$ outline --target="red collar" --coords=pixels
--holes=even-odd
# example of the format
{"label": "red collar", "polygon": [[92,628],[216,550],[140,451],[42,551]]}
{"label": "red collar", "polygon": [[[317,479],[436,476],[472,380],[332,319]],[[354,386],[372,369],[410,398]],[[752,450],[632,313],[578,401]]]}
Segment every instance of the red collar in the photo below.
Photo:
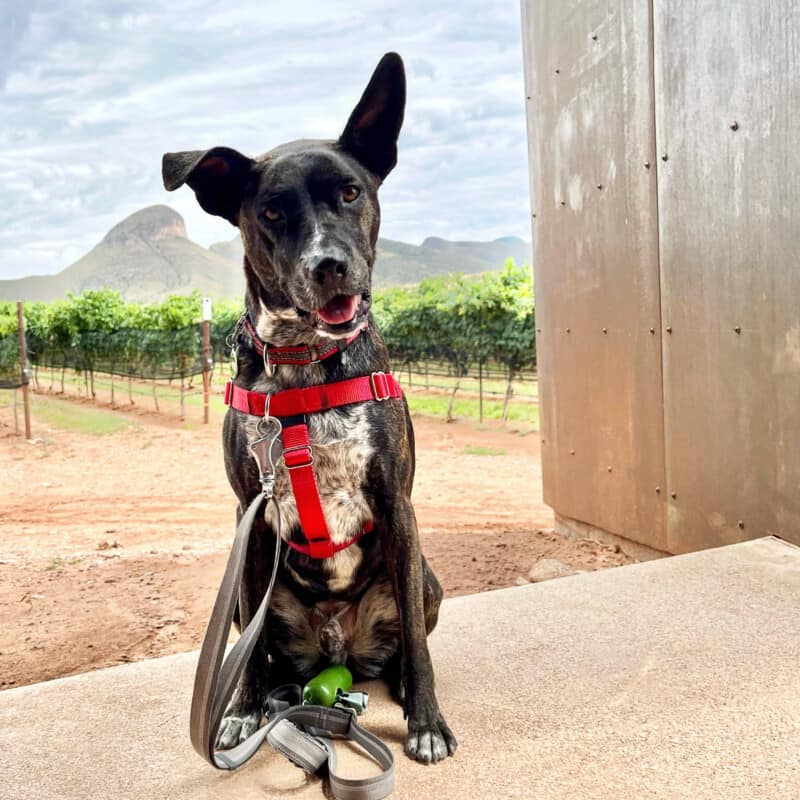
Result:
{"label": "red collar", "polygon": [[260,417],[268,415],[280,418],[302,416],[302,421],[293,420],[282,428],[283,458],[289,474],[302,532],[308,544],[287,541],[290,547],[312,558],[327,558],[352,544],[373,529],[373,522],[369,519],[356,536],[338,545],[332,541],[324,515],[313,465],[313,452],[305,415],[353,404],[372,401],[381,402],[402,397],[402,389],[392,375],[384,372],[374,372],[367,376],[268,394],[248,390],[228,381],[225,391],[225,404],[238,411]]}
{"label": "red collar", "polygon": [[363,326],[342,342],[333,341],[329,343],[318,347],[309,345],[286,347],[270,347],[260,339],[248,316],[244,318],[244,326],[253,343],[255,349],[263,358],[265,349],[267,353],[266,362],[271,365],[285,364],[308,365],[328,358],[342,351],[360,336],[367,326]]}

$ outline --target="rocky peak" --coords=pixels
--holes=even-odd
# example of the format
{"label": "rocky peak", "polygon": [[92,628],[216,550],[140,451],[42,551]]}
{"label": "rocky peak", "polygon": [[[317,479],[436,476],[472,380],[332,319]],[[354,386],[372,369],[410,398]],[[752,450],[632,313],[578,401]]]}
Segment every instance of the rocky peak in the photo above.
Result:
{"label": "rocky peak", "polygon": [[132,214],[116,225],[107,233],[102,242],[108,244],[124,244],[131,239],[136,238],[152,242],[172,238],[187,238],[184,218],[177,212],[165,205],[153,205],[140,210]]}

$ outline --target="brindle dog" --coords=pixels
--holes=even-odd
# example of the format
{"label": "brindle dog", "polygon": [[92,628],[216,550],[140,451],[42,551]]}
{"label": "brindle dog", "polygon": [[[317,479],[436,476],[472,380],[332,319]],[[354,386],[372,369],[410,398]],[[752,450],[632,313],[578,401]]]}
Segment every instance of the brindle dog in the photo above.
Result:
{"label": "brindle dog", "polygon": [[[410,499],[415,464],[412,426],[405,399],[346,406],[310,415],[307,420],[322,505],[333,542],[342,542],[358,535],[369,520],[375,529],[328,559],[314,559],[282,544],[278,581],[264,632],[221,725],[217,746],[229,749],[258,728],[268,688],[287,682],[304,682],[330,663],[346,663],[359,678],[385,677],[408,718],[407,753],[422,763],[435,762],[456,751],[456,741],[442,715],[434,691],[434,675],[426,638],[436,624],[443,590],[420,551],[417,523]],[[371,280],[380,220],[377,190],[397,161],[397,142],[405,107],[405,76],[401,57],[391,52],[382,58],[338,141],[302,140],[282,145],[254,159],[226,147],[164,155],[163,182],[169,191],[188,183],[205,211],[223,217],[239,228],[245,249],[246,307],[259,338],[273,346],[322,345],[364,331],[336,356],[307,366],[279,365],[270,375],[246,334],[240,336],[236,385],[260,392],[273,392],[389,371],[388,354],[370,313]],[[256,435],[257,418],[229,408],[223,427],[226,473],[239,502],[238,516],[260,491],[259,475],[246,446]],[[239,607],[239,623],[247,625],[263,595],[271,571],[276,531],[274,511],[270,506],[251,538]],[[304,542],[287,470],[282,464],[276,474],[275,494],[282,514],[281,536]]]}

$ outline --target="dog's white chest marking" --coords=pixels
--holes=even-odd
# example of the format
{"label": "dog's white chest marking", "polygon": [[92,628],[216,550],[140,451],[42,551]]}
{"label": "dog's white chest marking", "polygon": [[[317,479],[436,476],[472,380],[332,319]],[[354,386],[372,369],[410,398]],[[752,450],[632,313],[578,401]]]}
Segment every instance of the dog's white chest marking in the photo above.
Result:
{"label": "dog's white chest marking", "polygon": [[[308,415],[307,420],[313,458],[313,467],[319,491],[319,495],[331,540],[335,543],[341,543],[355,537],[363,530],[364,524],[373,518],[363,490],[366,472],[373,450],[369,443],[369,427],[365,406],[354,405],[340,410],[333,410]],[[325,560],[324,568],[328,576],[328,586],[333,591],[344,591],[349,585],[362,559],[359,547],[347,547]],[[288,471],[281,461],[276,470],[275,499],[280,508],[282,538],[287,539],[292,529],[300,523],[296,500],[291,485]],[[277,522],[276,510],[269,504],[265,518],[274,527]]]}

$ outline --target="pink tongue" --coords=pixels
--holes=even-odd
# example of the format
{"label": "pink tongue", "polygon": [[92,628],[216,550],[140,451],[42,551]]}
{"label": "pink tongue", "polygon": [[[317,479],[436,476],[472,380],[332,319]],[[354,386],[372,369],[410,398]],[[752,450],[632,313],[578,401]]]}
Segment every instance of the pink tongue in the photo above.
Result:
{"label": "pink tongue", "polygon": [[340,294],[331,299],[326,305],[316,310],[318,317],[323,321],[331,325],[335,325],[345,323],[351,321],[356,313],[358,305],[361,299],[361,295],[350,296]]}

